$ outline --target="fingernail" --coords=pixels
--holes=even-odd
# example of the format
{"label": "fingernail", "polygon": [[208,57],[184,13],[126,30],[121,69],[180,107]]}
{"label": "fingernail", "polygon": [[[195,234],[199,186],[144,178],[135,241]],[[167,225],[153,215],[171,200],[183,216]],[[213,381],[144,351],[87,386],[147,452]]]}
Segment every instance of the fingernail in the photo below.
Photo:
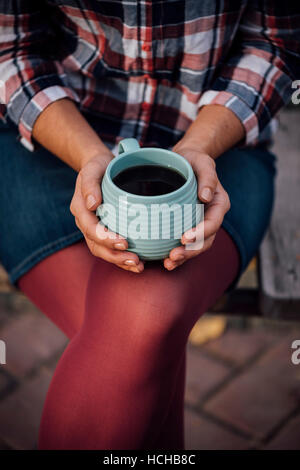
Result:
{"label": "fingernail", "polygon": [[114,248],[122,250],[126,248],[124,243],[119,242],[114,244]]}
{"label": "fingernail", "polygon": [[204,188],[201,193],[201,198],[205,199],[206,200],[210,201],[212,197],[212,190],[211,192],[210,188]]}
{"label": "fingernail", "polygon": [[134,260],[128,259],[129,260],[125,260],[124,263],[125,265],[132,266],[136,266],[136,262]]}
{"label": "fingernail", "polygon": [[89,195],[86,200],[86,204],[88,209],[89,209],[95,205],[96,201],[95,197],[93,195]]}
{"label": "fingernail", "polygon": [[172,265],[168,267],[169,272],[170,271],[176,268],[176,265]]}

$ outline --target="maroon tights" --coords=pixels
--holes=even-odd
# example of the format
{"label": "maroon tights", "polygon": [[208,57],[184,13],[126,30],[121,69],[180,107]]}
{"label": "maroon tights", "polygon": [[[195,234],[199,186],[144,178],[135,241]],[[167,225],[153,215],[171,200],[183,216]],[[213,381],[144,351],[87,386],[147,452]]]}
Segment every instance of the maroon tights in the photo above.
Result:
{"label": "maroon tights", "polygon": [[[183,405],[185,378],[185,353],[188,336],[197,319],[218,299],[237,274],[239,260],[237,250],[230,236],[221,227],[211,249],[169,272],[159,264],[146,264],[143,274],[131,273],[92,256],[84,242],[79,242],[48,257],[33,268],[20,279],[19,288],[71,339],[58,364],[46,400],[40,430],[39,448],[45,449],[183,449]],[[199,375],[206,372],[199,370]]]}

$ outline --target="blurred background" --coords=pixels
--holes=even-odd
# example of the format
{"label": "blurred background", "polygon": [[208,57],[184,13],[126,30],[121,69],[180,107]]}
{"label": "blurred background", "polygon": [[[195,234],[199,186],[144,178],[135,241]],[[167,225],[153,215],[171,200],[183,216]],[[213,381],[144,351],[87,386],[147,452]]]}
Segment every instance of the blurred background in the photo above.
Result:
{"label": "blurred background", "polygon": [[[299,130],[300,106],[291,105],[282,112],[274,149],[278,157],[279,176],[277,186],[277,197],[271,226],[260,252],[252,261],[241,279],[237,290],[230,296],[224,296],[213,309],[197,322],[189,337],[186,384],[185,408],[186,449],[300,449],[300,365],[292,364],[292,342],[300,338],[300,225],[299,221],[300,209],[299,197],[300,183],[300,139]],[[0,339],[7,343],[7,363],[0,366],[0,449],[35,449],[40,418],[47,389],[57,362],[67,343],[66,337],[16,289],[10,285],[5,272],[0,265]]]}

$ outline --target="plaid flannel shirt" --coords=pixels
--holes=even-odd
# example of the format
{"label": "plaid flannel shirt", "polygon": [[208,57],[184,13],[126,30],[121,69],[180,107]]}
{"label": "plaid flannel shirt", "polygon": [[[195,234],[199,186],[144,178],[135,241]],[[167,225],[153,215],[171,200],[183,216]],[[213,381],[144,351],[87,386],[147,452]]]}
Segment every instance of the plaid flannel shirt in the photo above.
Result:
{"label": "plaid flannel shirt", "polygon": [[5,116],[18,127],[22,143],[32,150],[32,128],[39,114],[52,102],[67,97],[75,101],[83,113],[97,115],[101,137],[104,141],[116,143],[122,138],[132,136],[137,138],[142,145],[159,145],[168,148],[178,141],[195,118],[201,106],[214,103],[230,108],[243,124],[246,132],[245,145],[252,145],[269,140],[272,133],[275,113],[291,98],[293,80],[300,79],[300,1],[284,0],[40,0],[0,0],[0,98]]}

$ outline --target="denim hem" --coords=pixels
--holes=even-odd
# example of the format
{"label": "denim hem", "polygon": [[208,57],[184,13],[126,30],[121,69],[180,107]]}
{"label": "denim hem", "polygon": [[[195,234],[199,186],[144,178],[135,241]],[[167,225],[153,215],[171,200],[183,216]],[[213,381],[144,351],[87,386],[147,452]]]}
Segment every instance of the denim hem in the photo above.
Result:
{"label": "denim hem", "polygon": [[32,268],[36,264],[44,259],[48,256],[84,238],[83,234],[79,230],[66,236],[60,238],[41,247],[26,258],[20,263],[12,269],[8,271],[8,275],[10,280],[12,284],[17,285],[19,278]]}

